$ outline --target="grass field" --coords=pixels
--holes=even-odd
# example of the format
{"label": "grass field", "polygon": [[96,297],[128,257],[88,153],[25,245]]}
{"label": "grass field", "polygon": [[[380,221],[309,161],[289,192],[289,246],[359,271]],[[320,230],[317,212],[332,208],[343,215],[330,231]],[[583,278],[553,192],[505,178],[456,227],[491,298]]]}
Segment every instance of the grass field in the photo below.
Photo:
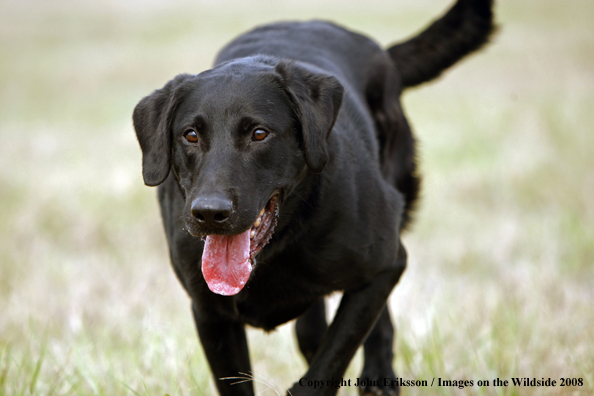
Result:
{"label": "grass field", "polygon": [[[209,67],[219,47],[253,25],[280,19],[328,18],[374,37],[384,46],[413,34],[448,7],[450,0],[342,1],[153,1],[0,0],[0,395],[213,395],[214,387],[191,321],[190,303],[170,269],[154,191],[142,184],[141,159],[131,124],[131,111],[139,99],[180,72],[198,72]],[[391,310],[398,328],[395,367],[404,379],[474,380],[474,387],[408,388],[403,395],[594,395],[594,53],[594,3],[590,0],[502,0],[496,5],[500,31],[486,51],[459,64],[439,80],[406,93],[403,101],[419,140],[424,187],[416,224],[404,239],[410,256],[408,269],[391,297]],[[261,395],[281,394],[305,372],[305,364],[296,351],[291,323],[270,334],[248,331],[257,389]],[[583,379],[583,387],[493,387],[493,379],[514,377]],[[348,370],[347,378],[357,378],[361,365],[360,351]],[[357,389],[345,387],[338,394],[355,395]],[[477,387],[478,380],[491,380],[490,387]]]}

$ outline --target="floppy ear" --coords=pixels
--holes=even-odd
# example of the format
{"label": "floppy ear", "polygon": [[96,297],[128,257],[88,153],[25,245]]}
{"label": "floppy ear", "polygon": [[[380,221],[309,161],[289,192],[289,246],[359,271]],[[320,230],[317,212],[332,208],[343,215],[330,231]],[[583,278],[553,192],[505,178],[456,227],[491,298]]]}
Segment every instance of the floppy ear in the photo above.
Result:
{"label": "floppy ear", "polygon": [[156,186],[162,183],[167,177],[170,171],[171,151],[171,140],[170,133],[172,114],[177,104],[175,90],[180,84],[192,75],[182,74],[177,76],[163,87],[142,99],[136,106],[133,113],[133,122],[138,141],[141,148],[143,157],[142,170],[144,182],[148,186]]}
{"label": "floppy ear", "polygon": [[312,72],[292,62],[281,61],[274,70],[281,76],[284,86],[294,105],[301,125],[305,160],[310,170],[316,173],[322,172],[328,160],[327,140],[336,120],[343,99],[344,89],[338,80],[332,76]]}

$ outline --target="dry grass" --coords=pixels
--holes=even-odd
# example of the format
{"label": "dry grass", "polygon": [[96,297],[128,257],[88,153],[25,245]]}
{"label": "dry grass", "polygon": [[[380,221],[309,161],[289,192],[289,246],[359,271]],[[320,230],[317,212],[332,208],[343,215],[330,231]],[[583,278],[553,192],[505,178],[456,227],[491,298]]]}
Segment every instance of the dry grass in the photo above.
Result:
{"label": "dry grass", "polygon": [[[354,2],[284,1],[166,2],[0,1],[0,329],[0,395],[171,395],[212,394],[214,388],[191,322],[188,300],[170,270],[154,193],[142,184],[139,152],[130,123],[131,109],[140,98],[179,72],[197,72],[208,67],[217,49],[236,34],[259,23],[280,19],[329,18],[375,37],[384,45],[411,34],[449,5],[447,0]],[[395,365],[405,379],[474,379],[474,388],[407,389],[405,395],[428,394],[524,395],[589,394],[594,393],[594,269],[594,32],[591,28],[594,8],[592,1],[499,0],[498,15],[502,30],[489,50],[460,64],[439,81],[407,93],[403,100],[420,141],[424,186],[423,200],[414,230],[405,239],[410,259],[409,268],[392,296],[391,306],[399,330]],[[293,344],[291,324],[268,336],[254,329],[249,332],[257,388],[264,395],[280,394],[304,373],[305,366]],[[585,386],[572,388],[478,388],[475,381],[498,377],[583,378]],[[360,353],[346,373],[356,379],[361,363]],[[341,395],[356,395],[355,388],[342,388]]]}

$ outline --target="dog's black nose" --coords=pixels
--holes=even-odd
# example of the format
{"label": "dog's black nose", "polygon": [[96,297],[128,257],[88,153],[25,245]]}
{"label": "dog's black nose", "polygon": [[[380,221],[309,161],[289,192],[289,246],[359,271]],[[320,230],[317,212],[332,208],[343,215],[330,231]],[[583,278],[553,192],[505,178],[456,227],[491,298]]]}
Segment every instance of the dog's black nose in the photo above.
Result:
{"label": "dog's black nose", "polygon": [[233,209],[233,204],[231,200],[223,197],[213,196],[215,197],[199,197],[192,202],[191,209],[192,215],[202,224],[207,225],[219,225],[227,220],[231,214]]}

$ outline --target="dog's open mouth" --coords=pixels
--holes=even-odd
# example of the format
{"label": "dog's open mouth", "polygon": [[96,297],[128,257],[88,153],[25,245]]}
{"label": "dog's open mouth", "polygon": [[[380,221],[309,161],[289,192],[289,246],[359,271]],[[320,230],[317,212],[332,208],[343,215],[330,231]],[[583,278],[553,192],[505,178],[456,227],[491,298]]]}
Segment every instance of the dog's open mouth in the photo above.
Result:
{"label": "dog's open mouth", "polygon": [[227,296],[236,294],[240,292],[248,280],[255,263],[255,257],[271,238],[278,219],[278,207],[279,195],[275,194],[269,200],[250,229],[240,234],[228,236],[222,235],[210,235],[206,237],[202,260],[202,272],[210,290],[215,293]]}

